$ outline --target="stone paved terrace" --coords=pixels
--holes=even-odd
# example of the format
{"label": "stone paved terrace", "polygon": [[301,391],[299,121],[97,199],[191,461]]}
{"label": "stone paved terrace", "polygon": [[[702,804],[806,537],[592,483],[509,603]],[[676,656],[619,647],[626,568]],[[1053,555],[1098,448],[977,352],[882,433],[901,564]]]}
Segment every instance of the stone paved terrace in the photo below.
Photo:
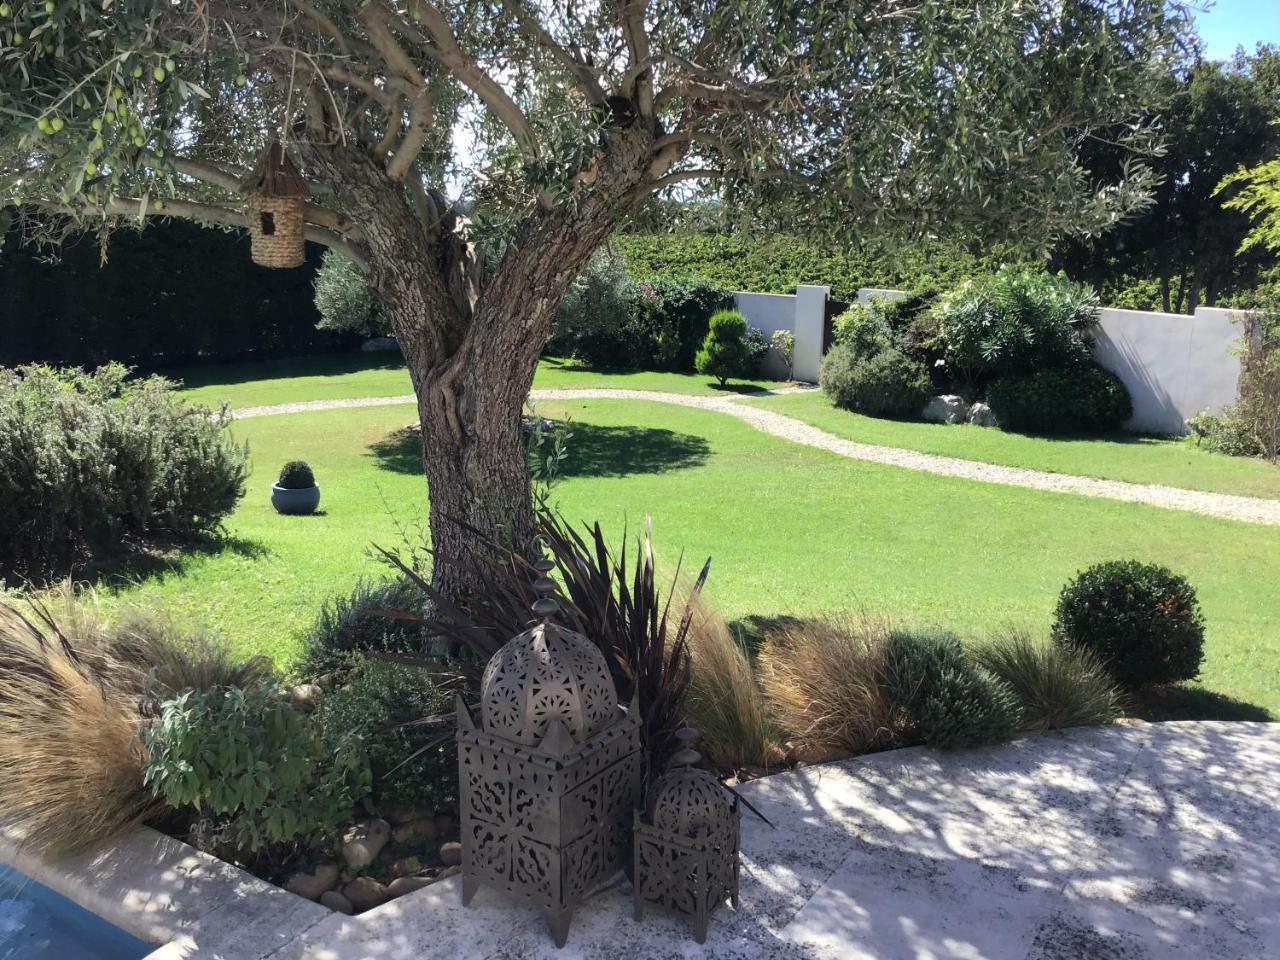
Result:
{"label": "stone paved terrace", "polygon": [[742,788],[777,827],[744,818],[742,909],[717,912],[705,948],[694,944],[684,920],[650,911],[642,924],[632,920],[628,885],[621,879],[579,911],[564,951],[555,950],[541,917],[482,888],[471,909],[462,909],[457,878],[417,891],[355,918],[334,914],[147,828],[139,829],[108,849],[47,863],[24,850],[18,837],[0,831],[0,858],[160,947],[147,960],[678,960],[800,960],[1278,960],[1280,952],[1280,724],[1166,723],[1083,729],[1021,740],[1002,747],[952,754],[913,748],[775,775]]}
{"label": "stone paved terrace", "polygon": [[[775,830],[748,816],[744,821],[742,908],[717,912],[705,948],[694,944],[683,921],[654,913],[634,923],[627,884],[621,880],[578,912],[565,949],[557,952],[540,917],[482,889],[470,910],[462,908],[456,878],[407,896],[357,918],[329,915],[268,954],[274,960],[480,960],[668,960],[672,958],[815,958],[819,960],[975,960],[1262,960],[1280,955],[1280,724],[1166,723],[1077,730],[1023,740],[1004,747],[953,754],[908,749],[773,776],[747,785],[744,793],[777,825]],[[172,955],[243,960],[265,954],[196,949]]]}

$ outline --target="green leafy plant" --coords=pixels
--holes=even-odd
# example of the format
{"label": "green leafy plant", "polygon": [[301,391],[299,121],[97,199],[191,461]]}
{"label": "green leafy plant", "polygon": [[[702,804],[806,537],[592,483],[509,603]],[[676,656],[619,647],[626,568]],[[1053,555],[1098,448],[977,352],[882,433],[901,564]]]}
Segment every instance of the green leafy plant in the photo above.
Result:
{"label": "green leafy plant", "polygon": [[904,709],[915,732],[925,744],[943,749],[969,748],[1001,742],[1015,736],[1022,722],[1021,710],[1016,693],[1010,686],[974,662],[954,635],[900,631],[894,631],[889,638],[886,662],[886,685],[894,701]]}
{"label": "green leafy plant", "polygon": [[365,337],[387,336],[391,333],[390,319],[377,300],[370,295],[364,276],[357,264],[334,250],[326,250],[315,278],[315,304],[320,316],[317,329],[360,334]]}
{"label": "green leafy plant", "polygon": [[715,377],[722,386],[732,377],[748,376],[752,356],[745,339],[748,327],[745,317],[737,310],[722,310],[712,314],[709,320],[709,329],[705,339],[695,358],[695,365],[697,372]]}
{"label": "green leafy plant", "polygon": [[317,711],[317,721],[326,729],[360,736],[370,766],[372,802],[379,811],[408,807],[427,810],[450,809],[457,803],[457,756],[452,730],[455,688],[448,681],[424,672],[419,668],[357,656],[348,660],[339,684],[322,694]]}
{"label": "green leafy plant", "polygon": [[979,664],[1014,690],[1021,707],[1023,729],[1038,732],[1059,728],[1107,724],[1120,714],[1120,695],[1101,660],[1092,652],[1082,647],[1036,640],[1026,633],[1013,631],[975,648],[973,654]]}
{"label": "green leafy plant", "polygon": [[1057,605],[1052,635],[1059,643],[1081,647],[1096,654],[1112,677],[1126,690],[1196,678],[1203,658],[1204,621],[1194,589],[1188,581],[1160,565],[1131,560],[1105,562],[1087,568],[1064,587]]}
{"label": "green leafy plant", "polygon": [[921,363],[894,349],[885,350],[861,361],[852,348],[838,343],[824,357],[820,367],[819,378],[821,387],[837,406],[873,416],[907,417],[918,415],[930,395],[931,385],[928,373]]}
{"label": "green leafy plant", "polygon": [[768,707],[795,757],[812,761],[888,748],[896,744],[903,732],[903,715],[892,699],[886,680],[886,657],[890,630],[887,622],[872,617],[847,614],[793,621],[767,632],[760,653],[760,681]]}
{"label": "green leafy plant", "polygon": [[1015,431],[1045,434],[1097,433],[1116,431],[1132,414],[1132,401],[1127,389],[1116,375],[1093,362],[1057,369],[1046,369],[1029,374],[997,380],[988,390],[988,400],[1002,428]]}
{"label": "green leafy plant", "polygon": [[422,593],[416,585],[403,576],[380,581],[359,579],[348,595],[330,597],[322,604],[314,622],[303,637],[302,650],[296,669],[306,679],[317,679],[348,666],[362,655],[372,653],[421,653],[425,642],[425,633],[421,624],[389,613],[393,611],[421,615],[427,611]]}
{"label": "green leafy plant", "polygon": [[855,303],[833,320],[833,331],[836,343],[844,346],[857,361],[867,360],[893,347],[894,338],[887,321],[883,302],[876,297],[869,304]]}
{"label": "green leafy plant", "polygon": [[1006,266],[989,278],[968,281],[942,299],[936,307],[939,330],[953,374],[972,389],[994,378],[1080,364],[1090,359],[1091,331],[1096,327],[1098,306],[1093,291],[1064,277],[1024,267]]}
{"label": "green leafy plant", "polygon": [[229,413],[188,403],[173,393],[174,383],[156,376],[131,381],[127,367],[108,363],[90,372],[34,366],[0,370],[0,576],[36,580],[55,575],[74,563],[107,558],[132,545],[154,539],[191,540],[214,531],[244,493],[248,451],[228,437]]}
{"label": "green leafy plant", "polygon": [[289,461],[282,467],[276,485],[283,489],[306,489],[314,486],[316,481],[311,467],[305,461]]}
{"label": "green leafy plant", "polygon": [[785,368],[787,380],[792,378],[795,341],[794,333],[789,330],[782,329],[774,331],[770,339],[770,344],[776,356]]}
{"label": "green leafy plant", "polygon": [[226,845],[255,853],[273,845],[316,842],[333,833],[370,791],[371,779],[361,737],[346,731],[329,731],[289,705],[278,685],[269,682],[245,689],[227,688],[184,692],[161,703],[156,720],[141,727],[144,782],[174,810],[194,810],[211,821],[196,832],[203,845]]}

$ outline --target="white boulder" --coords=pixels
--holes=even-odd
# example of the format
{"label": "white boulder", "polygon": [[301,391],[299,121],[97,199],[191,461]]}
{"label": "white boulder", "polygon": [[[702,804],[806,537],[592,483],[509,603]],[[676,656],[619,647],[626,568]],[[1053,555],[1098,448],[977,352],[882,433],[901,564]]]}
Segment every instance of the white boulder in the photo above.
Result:
{"label": "white boulder", "polygon": [[930,398],[921,413],[923,419],[930,422],[956,424],[965,422],[970,407],[959,395],[939,395]]}

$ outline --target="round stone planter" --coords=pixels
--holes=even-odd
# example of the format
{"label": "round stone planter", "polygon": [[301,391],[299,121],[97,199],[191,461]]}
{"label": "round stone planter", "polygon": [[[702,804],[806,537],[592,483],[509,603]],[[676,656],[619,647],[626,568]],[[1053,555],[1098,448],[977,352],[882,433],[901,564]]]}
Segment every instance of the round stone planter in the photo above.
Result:
{"label": "round stone planter", "polygon": [[304,515],[314,513],[320,501],[320,488],[318,484],[306,488],[296,489],[283,488],[273,483],[271,493],[271,503],[278,513],[292,515]]}

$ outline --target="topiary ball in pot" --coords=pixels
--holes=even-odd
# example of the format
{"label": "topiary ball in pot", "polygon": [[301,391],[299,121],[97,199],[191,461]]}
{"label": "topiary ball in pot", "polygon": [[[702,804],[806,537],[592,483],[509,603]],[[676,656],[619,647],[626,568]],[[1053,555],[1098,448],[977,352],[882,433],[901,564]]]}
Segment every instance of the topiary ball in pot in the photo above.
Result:
{"label": "topiary ball in pot", "polygon": [[1117,683],[1129,689],[1196,678],[1203,656],[1204,623],[1194,588],[1182,577],[1159,565],[1130,560],[1105,562],[1086,569],[1064,588],[1057,606],[1053,635],[1057,642],[1082,647],[1096,653]]}
{"label": "topiary ball in pot", "polygon": [[302,461],[289,461],[281,470],[278,481],[272,486],[271,501],[274,508],[281,514],[298,515],[312,514],[316,509],[320,501],[320,488],[309,465]]}

